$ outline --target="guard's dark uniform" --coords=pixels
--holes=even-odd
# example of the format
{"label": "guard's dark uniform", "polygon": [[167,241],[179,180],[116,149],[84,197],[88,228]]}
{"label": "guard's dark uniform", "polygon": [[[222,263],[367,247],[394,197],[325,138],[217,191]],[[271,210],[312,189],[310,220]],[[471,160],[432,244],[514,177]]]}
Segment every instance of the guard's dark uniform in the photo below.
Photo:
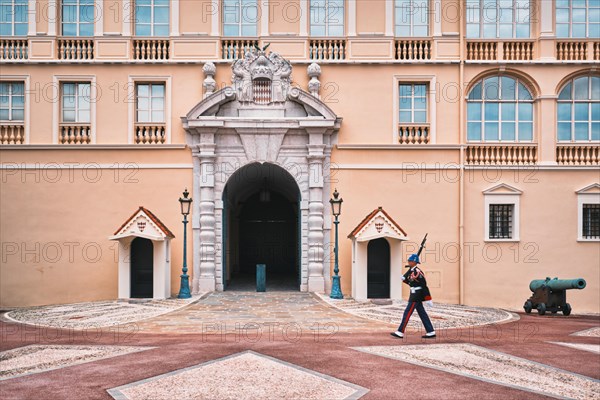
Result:
{"label": "guard's dark uniform", "polygon": [[423,305],[422,301],[428,301],[432,299],[426,281],[424,274],[417,266],[414,266],[405,273],[403,277],[403,281],[410,286],[411,290],[407,306],[404,313],[402,321],[397,331],[404,333],[409,320],[415,309],[416,309],[427,333],[435,332],[433,326]]}

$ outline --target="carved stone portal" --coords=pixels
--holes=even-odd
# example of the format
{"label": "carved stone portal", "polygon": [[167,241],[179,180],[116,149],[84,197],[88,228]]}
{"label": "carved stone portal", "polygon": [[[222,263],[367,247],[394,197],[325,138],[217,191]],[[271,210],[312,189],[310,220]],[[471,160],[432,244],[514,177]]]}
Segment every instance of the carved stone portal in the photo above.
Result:
{"label": "carved stone portal", "polygon": [[223,290],[227,277],[228,262],[224,228],[227,220],[230,192],[235,185],[228,184],[233,174],[245,166],[257,163],[268,163],[286,171],[293,179],[297,187],[299,211],[300,291],[326,292],[330,287],[330,255],[334,246],[329,244],[331,219],[328,201],[330,192],[330,159],[332,146],[336,143],[341,121],[330,108],[316,97],[291,84],[292,65],[276,53],[255,50],[247,53],[244,58],[234,62],[232,66],[232,85],[209,95],[192,109],[182,120],[188,143],[193,152],[194,172],[194,196],[192,225],[193,233],[193,292]]}

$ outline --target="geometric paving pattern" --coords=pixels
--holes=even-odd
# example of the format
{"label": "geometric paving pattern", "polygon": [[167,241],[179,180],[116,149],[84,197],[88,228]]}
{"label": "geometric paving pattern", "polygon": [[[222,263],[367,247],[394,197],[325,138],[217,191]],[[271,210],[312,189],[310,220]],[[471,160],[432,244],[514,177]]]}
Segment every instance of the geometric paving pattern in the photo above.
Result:
{"label": "geometric paving pattern", "polygon": [[115,346],[93,345],[31,345],[0,352],[0,381],[14,378],[22,376],[66,367],[146,350],[154,348],[151,347]]}
{"label": "geometric paving pattern", "polygon": [[246,399],[250,400],[267,399],[358,399],[369,391],[365,388],[283,361],[251,351],[243,351],[229,356],[107,390],[114,399],[123,400],[188,399]]}
{"label": "geometric paving pattern", "polygon": [[[516,315],[500,309],[492,308],[466,306],[438,303],[434,303],[433,307],[426,309],[435,329],[468,327],[508,321],[512,319],[519,319]],[[360,301],[347,297],[341,300],[332,299],[328,296],[319,295],[324,301],[348,313],[365,318],[399,325],[408,302],[401,300],[391,300],[391,304],[383,305],[374,303],[370,300],[364,300]],[[417,315],[409,319],[408,328],[414,330],[422,330],[423,326]]]}
{"label": "geometric paving pattern", "polygon": [[571,335],[576,336],[596,337],[600,337],[600,327],[596,327],[592,328],[581,331],[576,332]]}
{"label": "geometric paving pattern", "polygon": [[[549,342],[551,343],[559,345],[576,349],[590,352],[598,354],[600,354],[600,344],[588,344],[576,343],[556,342]],[[600,359],[599,361],[598,359],[599,363],[598,367],[600,368]]]}
{"label": "geometric paving pattern", "polygon": [[600,399],[600,381],[560,369],[471,344],[432,344],[430,345],[391,346],[377,346],[355,347],[353,349],[372,354],[475,379],[554,397],[580,399]]}
{"label": "geometric paving pattern", "polygon": [[183,307],[199,299],[202,295],[196,295],[189,299],[181,299],[173,298],[161,300],[150,299],[141,301],[137,300],[125,301],[105,301],[34,307],[20,309],[11,311],[5,314],[6,319],[13,321],[33,325],[57,328],[84,329],[114,326],[134,322],[167,313]]}

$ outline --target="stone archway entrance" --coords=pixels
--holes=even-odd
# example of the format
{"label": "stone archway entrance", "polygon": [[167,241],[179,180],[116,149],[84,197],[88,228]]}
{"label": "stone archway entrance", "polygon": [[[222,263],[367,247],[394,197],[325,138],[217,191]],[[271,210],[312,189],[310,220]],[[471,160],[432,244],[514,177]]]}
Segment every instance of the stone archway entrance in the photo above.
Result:
{"label": "stone archway entrance", "polygon": [[228,179],[223,195],[223,240],[224,290],[256,290],[256,264],[266,264],[266,290],[300,290],[300,242],[301,236],[299,230],[301,213],[299,188],[291,175],[281,167],[268,163],[254,163],[241,168]]}
{"label": "stone archway entrance", "polygon": [[[226,220],[232,215],[229,207],[234,207],[247,222],[252,218],[251,211],[245,212],[244,207],[230,204],[230,197],[239,194],[229,186],[229,180],[245,167],[256,163],[274,165],[288,172],[299,196],[290,199],[290,191],[275,191],[290,203],[298,202],[294,209],[298,217],[296,245],[299,249],[299,290],[323,293],[330,290],[330,264],[325,262],[325,251],[330,248],[331,215],[328,202],[331,191],[330,180],[331,153],[342,120],[318,98],[318,80],[312,81],[311,94],[291,85],[292,64],[275,53],[254,50],[246,53],[243,59],[236,60],[232,66],[232,85],[213,93],[215,66],[208,62],[203,69],[207,77],[204,83],[206,89],[205,98],[182,119],[188,145],[192,149],[194,185],[193,196],[193,256],[192,289],[194,293],[225,290],[235,265],[230,263],[228,252],[232,247],[227,229],[233,226]],[[315,64],[308,67],[312,78],[318,75],[319,67]],[[281,211],[286,220],[292,216],[281,200]],[[249,192],[245,198],[250,211],[250,203],[257,201]],[[244,259],[248,266],[255,261],[245,253]],[[257,187],[249,185],[246,190],[255,194]]]}

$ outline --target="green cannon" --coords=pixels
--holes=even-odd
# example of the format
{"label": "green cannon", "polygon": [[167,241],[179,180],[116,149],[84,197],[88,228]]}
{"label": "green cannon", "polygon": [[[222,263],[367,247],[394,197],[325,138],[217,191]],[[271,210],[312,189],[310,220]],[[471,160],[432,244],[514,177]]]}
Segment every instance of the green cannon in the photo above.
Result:
{"label": "green cannon", "polygon": [[556,278],[552,279],[548,277],[544,280],[535,280],[531,281],[529,287],[533,294],[525,303],[523,307],[526,313],[530,313],[536,307],[539,315],[543,315],[548,311],[556,313],[560,310],[566,316],[570,315],[572,309],[569,303],[566,302],[566,290],[575,289],[583,290],[586,286],[586,282],[583,278],[571,279],[560,279]]}

